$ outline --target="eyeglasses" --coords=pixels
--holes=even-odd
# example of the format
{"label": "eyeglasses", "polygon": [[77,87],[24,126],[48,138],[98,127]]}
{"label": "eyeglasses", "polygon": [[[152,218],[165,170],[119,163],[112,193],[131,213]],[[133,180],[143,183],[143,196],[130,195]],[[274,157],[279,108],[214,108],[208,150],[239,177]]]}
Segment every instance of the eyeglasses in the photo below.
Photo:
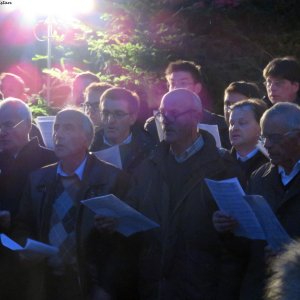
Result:
{"label": "eyeglasses", "polygon": [[264,85],[268,88],[272,86],[274,86],[278,88],[282,87],[286,82],[288,80],[282,79],[280,80],[266,80],[264,83]]}
{"label": "eyeglasses", "polygon": [[120,120],[127,116],[131,114],[132,113],[127,113],[120,111],[111,112],[107,111],[100,111],[100,115],[102,119],[102,120],[107,121],[110,117],[114,119],[115,120]]}
{"label": "eyeglasses", "polygon": [[92,111],[94,112],[99,111],[99,103],[95,102],[96,103],[93,103],[86,102],[82,104],[82,106],[85,112],[86,111]]}
{"label": "eyeglasses", "polygon": [[262,135],[260,136],[260,140],[261,140],[263,144],[265,144],[267,139],[273,144],[278,144],[286,137],[291,134],[296,132],[300,132],[300,129],[294,129],[282,134],[278,134]]}
{"label": "eyeglasses", "polygon": [[25,120],[24,119],[18,122],[19,123],[14,123],[10,121],[5,122],[1,124],[0,125],[0,130],[3,131],[7,132],[8,131],[18,127],[18,126],[22,124]]}
{"label": "eyeglasses", "polygon": [[184,115],[187,114],[195,112],[194,110],[188,110],[177,114],[171,111],[170,112],[158,111],[154,116],[159,122],[163,122],[164,119],[168,119],[171,122],[175,122],[179,117]]}

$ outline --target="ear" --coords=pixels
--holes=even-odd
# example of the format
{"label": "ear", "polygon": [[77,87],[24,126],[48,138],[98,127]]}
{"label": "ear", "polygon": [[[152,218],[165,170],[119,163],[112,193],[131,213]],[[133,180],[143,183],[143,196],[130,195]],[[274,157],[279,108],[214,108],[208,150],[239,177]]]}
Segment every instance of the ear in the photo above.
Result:
{"label": "ear", "polygon": [[137,119],[137,113],[133,113],[129,115],[130,125],[131,126],[133,126],[135,123]]}
{"label": "ear", "polygon": [[299,89],[299,82],[293,82],[293,85],[295,93],[298,93]]}
{"label": "ear", "polygon": [[195,119],[197,122],[198,123],[199,123],[203,120],[202,119],[203,112],[196,112],[194,113]]}
{"label": "ear", "polygon": [[199,82],[195,84],[195,90],[194,91],[197,95],[201,92],[202,88],[202,84]]}

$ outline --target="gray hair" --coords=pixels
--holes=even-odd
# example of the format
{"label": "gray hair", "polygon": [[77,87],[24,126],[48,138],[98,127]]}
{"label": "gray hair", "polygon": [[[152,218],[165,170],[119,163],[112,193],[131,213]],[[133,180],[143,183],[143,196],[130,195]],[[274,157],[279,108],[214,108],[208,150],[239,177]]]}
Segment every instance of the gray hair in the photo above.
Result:
{"label": "gray hair", "polygon": [[31,110],[28,105],[21,100],[17,98],[12,97],[8,97],[0,102],[0,110],[5,109],[13,109],[16,114],[23,120],[27,121],[28,124],[31,128],[32,118],[32,114]]}
{"label": "gray hair", "polygon": [[266,111],[263,115],[261,119],[261,127],[262,127],[265,120],[271,118],[276,117],[280,117],[280,119],[286,127],[288,131],[289,130],[300,129],[300,107],[297,105],[293,103],[287,102],[282,102],[276,104]]}
{"label": "gray hair", "polygon": [[82,129],[83,129],[85,133],[87,138],[88,138],[89,146],[92,144],[94,138],[94,134],[95,132],[93,123],[89,117],[79,109],[75,108],[71,108],[69,107],[63,109],[57,113],[57,116],[64,113],[69,113],[74,114],[74,116],[78,117],[82,125]]}
{"label": "gray hair", "polygon": [[277,257],[271,266],[272,271],[272,275],[269,279],[267,283],[266,294],[266,299],[271,300],[300,300],[300,245],[299,241],[294,241],[286,247],[285,251]]}

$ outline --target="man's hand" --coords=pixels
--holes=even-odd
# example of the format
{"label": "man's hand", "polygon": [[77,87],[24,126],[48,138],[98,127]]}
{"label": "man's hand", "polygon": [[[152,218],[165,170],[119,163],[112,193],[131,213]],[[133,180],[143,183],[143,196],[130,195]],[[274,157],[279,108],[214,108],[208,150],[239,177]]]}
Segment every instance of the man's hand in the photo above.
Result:
{"label": "man's hand", "polygon": [[232,231],[237,227],[238,223],[235,219],[223,211],[216,211],[213,215],[213,225],[217,232],[222,233]]}
{"label": "man's hand", "polygon": [[0,213],[0,228],[4,229],[8,229],[10,227],[11,223],[11,216],[10,212],[5,210],[1,210]]}
{"label": "man's hand", "polygon": [[112,233],[116,230],[118,223],[117,219],[112,217],[107,217],[99,215],[95,215],[94,220],[94,224],[97,230],[102,233]]}

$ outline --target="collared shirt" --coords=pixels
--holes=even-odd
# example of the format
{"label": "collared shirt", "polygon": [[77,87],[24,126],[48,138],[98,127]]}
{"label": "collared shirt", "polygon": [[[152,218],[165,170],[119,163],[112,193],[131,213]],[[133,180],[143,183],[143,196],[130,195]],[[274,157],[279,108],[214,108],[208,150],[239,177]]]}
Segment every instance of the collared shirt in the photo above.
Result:
{"label": "collared shirt", "polygon": [[281,180],[283,184],[283,185],[287,185],[300,171],[300,159],[294,166],[292,170],[289,174],[287,174],[282,166],[278,166],[278,171],[281,176]]}
{"label": "collared shirt", "polygon": [[[74,174],[76,174],[81,181],[83,177],[83,175],[84,170],[87,160],[87,155],[78,167],[74,172]],[[57,169],[57,174],[61,176],[66,177],[70,176],[70,175],[64,172],[61,165],[61,162],[59,162]]]}
{"label": "collared shirt", "polygon": [[[127,138],[117,145],[130,144],[132,140],[132,133],[130,133]],[[104,144],[108,145],[109,146],[115,146],[115,144],[111,144],[105,137],[103,134],[103,140]]]}
{"label": "collared shirt", "polygon": [[259,150],[256,148],[250,152],[246,155],[245,156],[241,156],[237,151],[236,154],[237,159],[241,161],[242,162],[244,162],[250,159],[255,156],[258,152]]}
{"label": "collared shirt", "polygon": [[173,155],[175,159],[178,163],[182,163],[184,162],[193,155],[197,152],[201,150],[204,145],[204,141],[202,136],[200,135],[189,148],[187,148],[182,154],[176,155],[170,148],[170,151]]}

